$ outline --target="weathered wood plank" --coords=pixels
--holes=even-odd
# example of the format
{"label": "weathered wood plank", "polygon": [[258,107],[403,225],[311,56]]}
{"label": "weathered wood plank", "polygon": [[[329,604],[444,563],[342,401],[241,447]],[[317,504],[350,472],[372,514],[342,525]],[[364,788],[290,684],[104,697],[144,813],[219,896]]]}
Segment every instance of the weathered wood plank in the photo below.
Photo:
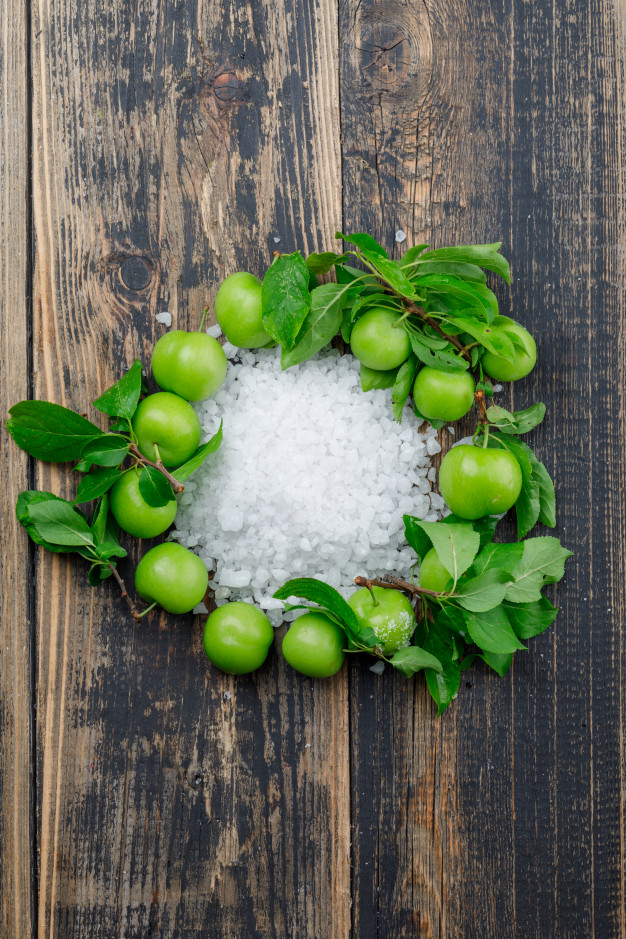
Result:
{"label": "weathered wood plank", "polygon": [[[30,935],[34,876],[31,837],[31,703],[32,699],[31,588],[29,548],[24,534],[15,521],[14,507],[19,491],[28,488],[28,458],[17,449],[3,428],[0,449],[0,526],[4,536],[0,563],[0,935],[11,939]],[[4,420],[11,405],[29,396],[30,332],[29,286],[30,227],[28,134],[30,114],[28,90],[28,28],[27,3],[17,0],[0,11],[0,241],[0,306],[3,326],[0,341],[0,411]]]}
{"label": "weathered wood plank", "polygon": [[[37,394],[82,409],[139,353],[146,355],[158,332],[153,314],[168,308],[179,326],[194,325],[223,275],[241,266],[261,273],[276,246],[311,248],[327,245],[341,214],[335,6],[330,0],[276,4],[77,2],[34,2],[35,126],[36,358]],[[42,555],[38,560],[38,750],[41,845],[39,923],[41,934],[64,937],[254,935],[347,936],[349,927],[349,796],[347,679],[315,685],[288,673],[276,654],[256,677],[235,680],[208,669],[202,654],[200,621],[161,617],[133,627],[109,586],[90,593],[82,568]],[[67,475],[42,467],[38,484],[64,493],[72,487]]]}

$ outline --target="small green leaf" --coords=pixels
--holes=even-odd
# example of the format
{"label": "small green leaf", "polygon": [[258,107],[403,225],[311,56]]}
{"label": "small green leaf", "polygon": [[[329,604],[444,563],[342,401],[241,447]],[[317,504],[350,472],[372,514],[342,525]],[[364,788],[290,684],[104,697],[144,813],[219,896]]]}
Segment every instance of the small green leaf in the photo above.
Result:
{"label": "small green leaf", "polygon": [[474,643],[484,651],[502,654],[508,654],[526,647],[519,641],[510,624],[503,606],[499,606],[492,609],[480,612],[466,612],[465,617],[468,631]]}
{"label": "small green leaf", "polygon": [[362,641],[362,631],[355,613],[338,591],[326,584],[314,578],[297,578],[288,581],[273,594],[274,598],[287,601],[291,597],[301,598],[317,604],[323,609],[337,616],[350,636],[357,641]]}
{"label": "small green leaf", "polygon": [[558,612],[557,610],[543,594],[538,601],[527,603],[512,604],[508,602],[504,604],[509,620],[518,638],[526,640],[540,634],[552,624]]}
{"label": "small green leaf", "polygon": [[340,330],[342,322],[342,310],[350,295],[350,286],[328,283],[315,288],[310,295],[310,309],[303,322],[294,347],[290,349],[283,349],[280,368],[284,369],[300,363],[310,358],[331,341]]}
{"label": "small green leaf", "polygon": [[513,658],[513,653],[497,653],[485,651],[480,657],[483,661],[493,669],[500,677],[504,677],[510,669]]}
{"label": "small green leaf", "polygon": [[30,516],[30,508],[35,505],[53,501],[66,502],[59,497],[50,492],[27,490],[19,494],[16,505],[16,516],[33,542],[55,553],[66,553],[74,551],[71,546],[61,545],[49,542],[39,534]]}
{"label": "small green leaf", "polygon": [[148,466],[144,466],[140,472],[138,485],[140,494],[146,503],[151,506],[156,508],[165,506],[174,501],[174,494],[170,484],[160,471],[155,468]]}
{"label": "small green leaf", "polygon": [[94,545],[94,535],[84,518],[70,503],[64,500],[56,500],[30,504],[29,509],[30,520],[40,537],[53,544],[71,547],[85,547]]}
{"label": "small green leaf", "polygon": [[440,429],[447,423],[446,421],[432,418],[426,418],[422,415],[414,404],[413,407],[413,411],[416,418],[422,423],[426,422],[436,429]]}
{"label": "small green leaf", "polygon": [[508,571],[499,568],[497,569],[489,570],[458,585],[455,592],[455,597],[460,606],[469,611],[478,613],[491,610],[501,604],[512,576]]}
{"label": "small green leaf", "polygon": [[415,264],[419,257],[430,245],[424,243],[412,247],[405,251],[399,264],[400,269],[404,270],[408,273],[407,268],[415,268]]}
{"label": "small green leaf", "polygon": [[361,363],[360,368],[360,376],[361,388],[363,392],[367,392],[378,389],[386,389],[392,387],[395,383],[399,369],[394,369],[387,371],[380,371],[369,368]]}
{"label": "small green leaf", "polygon": [[490,543],[478,554],[468,572],[472,576],[477,576],[488,570],[501,569],[512,574],[521,559],[523,551],[523,543],[508,544]]}
{"label": "small green leaf", "polygon": [[323,252],[317,253],[313,252],[305,260],[306,265],[311,272],[318,276],[324,275],[330,271],[335,264],[340,263],[350,256],[346,253],[339,255],[334,252]]}
{"label": "small green leaf", "polygon": [[107,530],[109,511],[109,493],[105,492],[96,505],[91,525],[91,529],[94,536],[95,544],[98,545],[103,543],[108,540],[117,540],[117,538],[110,539]]}
{"label": "small green leaf", "polygon": [[482,518],[470,521],[462,519],[453,514],[451,514],[440,520],[440,524],[469,525],[479,534],[480,542],[480,550],[492,541],[499,520],[499,516],[486,516]]}
{"label": "small green leaf", "polygon": [[422,255],[422,260],[426,262],[436,261],[448,261],[454,263],[467,263],[474,264],[486,270],[492,271],[505,279],[510,284],[510,270],[508,262],[499,252],[501,242],[483,245],[462,245],[431,250]]}
{"label": "small green leaf", "polygon": [[527,433],[542,422],[545,416],[546,411],[546,407],[543,402],[539,402],[524,410],[514,411],[513,414],[517,427],[516,433],[521,434]]}
{"label": "small green leaf", "polygon": [[114,434],[106,434],[86,444],[83,449],[82,454],[83,458],[94,464],[107,467],[116,467],[120,465],[128,454],[129,445],[129,441],[120,435]]}
{"label": "small green leaf", "polygon": [[467,360],[456,353],[451,345],[448,347],[453,351],[441,351],[430,348],[424,344],[420,333],[413,329],[409,329],[409,335],[412,351],[423,364],[428,365],[443,371],[453,372],[458,371],[464,371],[469,368],[469,364]]}
{"label": "small green leaf", "polygon": [[95,551],[97,555],[101,560],[107,562],[111,557],[123,558],[127,556],[126,550],[117,543],[111,541],[107,541],[96,546]]}
{"label": "small green leaf", "polygon": [[525,537],[538,521],[540,513],[540,503],[539,486],[533,474],[533,466],[529,454],[534,457],[531,450],[515,436],[503,435],[497,432],[492,432],[489,441],[489,447],[502,447],[513,455],[519,463],[522,475],[522,489],[515,505],[518,535],[519,539]]}
{"label": "small green leaf", "polygon": [[407,360],[400,366],[392,390],[393,412],[396,422],[401,423],[403,410],[408,397],[412,389],[418,365],[416,357],[411,354]]}
{"label": "small green leaf", "polygon": [[121,471],[115,468],[104,468],[91,472],[82,479],[78,486],[74,504],[79,504],[88,502],[101,496],[108,491],[123,474]]}
{"label": "small green leaf", "polygon": [[437,657],[417,646],[408,646],[397,651],[390,660],[391,664],[402,673],[404,677],[408,678],[416,672],[428,667],[438,673],[443,673],[443,666]]}
{"label": "small green leaf", "polygon": [[17,444],[33,457],[44,461],[57,462],[79,460],[85,444],[104,434],[101,430],[85,418],[71,410],[50,402],[27,400],[14,405],[9,411],[10,417],[5,423],[7,429]]}
{"label": "small green leaf", "polygon": [[530,539],[524,542],[522,558],[514,572],[512,582],[507,586],[506,599],[515,603],[523,603],[541,600],[541,589],[544,584],[556,582],[563,577],[565,561],[572,556],[572,552],[562,547],[557,538],[550,536],[543,536]]}
{"label": "small green leaf", "polygon": [[510,362],[514,362],[516,357],[515,348],[510,338],[503,333],[494,332],[489,324],[466,315],[453,313],[450,321],[483,345],[486,349]]}
{"label": "small green leaf", "polygon": [[103,413],[113,417],[132,419],[138,404],[141,392],[142,378],[142,365],[138,358],[122,378],[101,395],[94,403],[94,407]]}
{"label": "small green leaf", "polygon": [[408,544],[415,552],[420,562],[427,552],[431,549],[432,545],[431,539],[421,526],[421,520],[409,515],[404,515],[403,519],[405,527],[405,538]]}
{"label": "small green leaf", "polygon": [[426,522],[417,520],[417,524],[431,541],[441,562],[456,583],[471,564],[479,549],[480,537],[471,525],[458,525],[448,524],[442,525],[437,522]]}
{"label": "small green leaf", "polygon": [[425,676],[428,689],[438,708],[438,717],[447,708],[457,694],[459,688],[461,672],[458,657],[456,650],[446,643],[435,631],[431,630],[429,635],[422,642],[422,646],[439,660],[443,669],[441,673],[429,668],[425,669]]}
{"label": "small green leaf", "polygon": [[280,256],[269,267],[263,280],[262,293],[262,317],[265,330],[282,346],[288,349],[293,347],[301,327],[310,309],[311,303],[308,285],[309,281],[309,271],[300,252]]}
{"label": "small green leaf", "polygon": [[381,258],[389,258],[386,251],[369,233],[357,233],[347,236],[340,232],[335,232],[335,239],[342,239],[347,242],[354,244],[366,257],[373,256]]}
{"label": "small green leaf", "polygon": [[179,482],[183,482],[196,470],[200,467],[208,455],[217,451],[221,445],[223,438],[223,421],[220,421],[220,425],[217,431],[209,441],[199,447],[193,455],[183,464],[170,472]]}

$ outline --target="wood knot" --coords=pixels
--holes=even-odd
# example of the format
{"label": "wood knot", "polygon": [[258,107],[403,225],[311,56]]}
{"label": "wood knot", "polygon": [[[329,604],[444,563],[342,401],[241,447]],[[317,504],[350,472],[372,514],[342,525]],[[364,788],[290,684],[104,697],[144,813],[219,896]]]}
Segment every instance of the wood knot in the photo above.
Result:
{"label": "wood knot", "polygon": [[367,25],[357,46],[360,58],[360,70],[365,80],[373,87],[381,89],[403,85],[409,77],[413,60],[410,40],[398,24],[380,22]]}
{"label": "wood knot", "polygon": [[246,84],[232,71],[228,71],[220,74],[214,79],[212,86],[213,93],[216,99],[223,105],[236,105],[244,102],[246,91]]}
{"label": "wood knot", "polygon": [[120,265],[119,269],[120,277],[124,285],[129,289],[135,291],[140,291],[145,289],[150,284],[153,274],[153,266],[147,258],[140,256],[131,256],[124,259]]}

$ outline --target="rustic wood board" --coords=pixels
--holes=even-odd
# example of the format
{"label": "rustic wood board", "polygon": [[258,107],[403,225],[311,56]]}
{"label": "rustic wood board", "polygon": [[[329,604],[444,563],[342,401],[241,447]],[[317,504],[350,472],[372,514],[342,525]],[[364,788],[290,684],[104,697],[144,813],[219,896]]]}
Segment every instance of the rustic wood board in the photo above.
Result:
{"label": "rustic wood board", "polygon": [[[3,201],[0,288],[6,324],[1,347],[3,408],[29,393],[82,409],[160,334],[154,314],[168,308],[179,326],[193,325],[224,274],[240,267],[261,272],[274,248],[329,249],[335,228],[370,230],[393,248],[395,231],[436,244],[502,238],[514,272],[511,288],[497,287],[503,308],[530,326],[539,341],[537,376],[514,389],[518,408],[542,395],[550,416],[533,441],[557,481],[561,537],[577,554],[555,596],[562,610],[556,629],[535,640],[504,681],[479,669],[468,674],[455,705],[437,722],[421,681],[374,675],[355,662],[329,683],[300,680],[275,656],[254,678],[232,679],[207,669],[201,651],[201,622],[163,616],[134,627],[111,587],[90,591],[81,567],[30,549],[11,519],[16,493],[29,484],[29,466],[3,436],[5,529],[10,535],[1,565],[3,617],[0,680],[3,714],[0,760],[1,935],[25,937],[33,917],[38,935],[60,937],[414,937],[625,937],[623,638],[625,558],[623,71],[626,12],[623,2],[568,0],[558,4],[472,0],[279,2],[34,0],[2,14],[0,81]],[[31,483],[65,494],[74,481],[56,468],[38,466]],[[34,562],[34,593],[24,575]]]}

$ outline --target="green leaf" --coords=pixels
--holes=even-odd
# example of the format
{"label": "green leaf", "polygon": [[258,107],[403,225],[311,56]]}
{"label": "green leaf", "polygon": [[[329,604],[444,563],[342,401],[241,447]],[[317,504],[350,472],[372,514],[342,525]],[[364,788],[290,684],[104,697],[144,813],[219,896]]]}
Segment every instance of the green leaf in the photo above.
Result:
{"label": "green leaf", "polygon": [[449,422],[443,420],[431,418],[426,418],[419,412],[417,408],[414,403],[413,407],[413,411],[416,418],[422,423],[426,422],[436,429],[439,429]]}
{"label": "green leaf", "polygon": [[335,239],[341,239],[355,245],[366,257],[373,256],[387,259],[388,255],[385,249],[368,233],[357,233],[347,236],[340,232],[335,232]]}
{"label": "green leaf", "polygon": [[541,423],[545,417],[546,407],[543,402],[539,402],[524,410],[514,411],[513,414],[517,427],[516,433],[521,434],[526,433]]}
{"label": "green leaf", "polygon": [[393,412],[396,422],[401,423],[403,410],[408,397],[412,389],[418,365],[416,357],[411,354],[407,360],[400,366],[393,387],[392,392]]}
{"label": "green leaf", "polygon": [[310,358],[331,341],[341,328],[343,306],[348,300],[350,288],[346,285],[328,283],[315,288],[310,295],[311,307],[302,324],[295,346],[291,349],[283,349],[280,368],[284,369],[300,363]]}
{"label": "green leaf", "polygon": [[540,514],[540,502],[539,485],[533,473],[533,464],[529,456],[535,457],[531,450],[516,437],[492,432],[489,439],[489,447],[495,447],[499,446],[509,451],[518,461],[522,475],[522,489],[515,505],[518,535],[519,539],[525,537],[538,521]]}
{"label": "green leaf", "polygon": [[508,654],[526,647],[519,641],[509,622],[504,606],[498,606],[494,608],[480,612],[466,612],[465,617],[468,631],[471,638],[475,644],[485,651],[501,654]]}
{"label": "green leaf", "polygon": [[[464,371],[469,368],[469,364],[467,360],[455,352],[449,352],[432,349],[425,345],[419,333],[414,329],[409,329],[409,335],[412,351],[422,363],[431,366],[440,370],[452,372],[457,371]],[[454,349],[450,344],[449,348]]]}
{"label": "green leaf", "polygon": [[[360,290],[364,292],[368,291],[374,293],[380,291],[380,285],[377,279],[371,274],[366,274],[361,270],[346,264],[336,264],[336,272],[337,282],[341,284],[352,284]],[[358,281],[358,285],[353,282]]]}
{"label": "green leaf", "polygon": [[458,585],[455,593],[455,597],[460,606],[469,611],[478,613],[491,610],[503,602],[508,585],[512,576],[508,571],[499,568],[497,569],[489,570]]}
{"label": "green leaf", "polygon": [[480,541],[480,535],[469,525],[441,524],[437,522],[426,522],[417,520],[417,525],[427,535],[436,551],[438,558],[456,583],[471,564],[479,549]]}
{"label": "green leaf", "polygon": [[[515,437],[492,434],[495,439],[506,449],[513,453],[520,464],[524,482],[523,491],[527,486],[535,501],[534,509],[538,506],[538,514],[535,518],[533,524],[539,519],[544,524],[548,527],[555,527],[556,523],[555,510],[555,498],[554,485],[544,465],[538,459],[530,447]],[[524,536],[531,528],[526,527],[520,537]],[[518,517],[518,530],[520,529]],[[516,504],[516,512],[518,508]]]}
{"label": "green leaf", "polygon": [[505,279],[510,284],[510,270],[508,262],[499,252],[501,242],[483,245],[461,245],[453,247],[442,248],[429,251],[422,255],[422,261],[429,262],[434,260],[441,261],[447,261],[455,263],[467,263],[474,264],[486,270],[492,271]]}
{"label": "green leaf", "polygon": [[490,324],[498,314],[498,306],[497,299],[491,290],[481,283],[463,280],[457,277],[437,274],[428,274],[414,279],[415,286],[424,299],[424,307],[427,312],[446,312],[457,311],[467,314],[473,310]]}
{"label": "green leaf", "polygon": [[461,673],[459,662],[455,650],[444,641],[432,628],[430,633],[422,642],[422,646],[439,660],[442,666],[442,673],[429,668],[425,669],[425,676],[428,689],[438,708],[438,716],[440,716],[453,700],[458,691]]}
{"label": "green leaf", "polygon": [[94,402],[94,406],[103,413],[113,417],[132,419],[138,404],[141,392],[142,376],[142,365],[138,358],[121,379],[107,390]]}
{"label": "green leaf", "polygon": [[54,500],[29,505],[30,520],[38,534],[49,543],[57,545],[76,547],[94,546],[94,535],[84,518],[70,503],[64,500]]}
{"label": "green leaf", "polygon": [[516,355],[515,348],[511,340],[503,333],[494,332],[489,324],[466,315],[451,314],[450,321],[474,338],[489,351],[511,362],[515,361]]}
{"label": "green leaf", "polygon": [[138,485],[141,496],[148,505],[156,508],[165,506],[174,501],[174,494],[170,484],[160,471],[155,468],[148,466],[144,466],[140,472]]}
{"label": "green leaf", "polygon": [[421,520],[409,515],[404,515],[403,519],[405,527],[405,538],[408,544],[415,552],[420,562],[427,552],[431,549],[432,545],[431,539],[421,526]]}
{"label": "green leaf", "polygon": [[262,293],[262,316],[264,328],[281,346],[291,349],[311,306],[311,301],[308,287],[309,279],[309,271],[300,252],[279,256],[268,269],[263,280]]}
{"label": "green leaf", "polygon": [[428,244],[424,243],[412,247],[406,250],[399,264],[400,269],[414,268],[416,262],[419,257],[429,246]]}
{"label": "green leaf", "polygon": [[112,557],[123,558],[127,556],[126,550],[118,543],[111,541],[106,541],[101,544],[98,544],[95,549],[97,555],[101,560],[105,562],[111,559]]}
{"label": "green leaf", "polygon": [[544,584],[556,582],[563,577],[565,561],[572,556],[572,552],[562,547],[558,539],[551,536],[544,536],[526,540],[524,544],[522,559],[513,573],[513,582],[508,585],[506,593],[506,600],[517,603],[523,603],[541,600],[541,589]]}
{"label": "green leaf", "polygon": [[120,465],[128,454],[129,445],[129,441],[120,435],[114,434],[109,434],[101,436],[85,445],[82,452],[82,457],[90,462],[101,466],[112,467],[116,467]]}
{"label": "green leaf", "polygon": [[517,430],[517,424],[513,413],[495,404],[487,408],[486,413],[487,418],[492,426],[505,433],[515,434]]}
{"label": "green leaf", "polygon": [[99,586],[101,582],[112,575],[112,572],[106,564],[94,564],[88,572],[88,581],[91,587],[95,587]]}
{"label": "green leaf", "polygon": [[500,677],[504,677],[509,670],[511,666],[513,658],[513,653],[499,653],[489,652],[485,651],[480,657],[483,661],[493,669]]}
{"label": "green leaf", "polygon": [[390,660],[391,664],[397,669],[407,678],[424,668],[429,668],[438,673],[443,673],[443,667],[440,661],[432,654],[417,646],[408,646],[397,651]]}
{"label": "green leaf", "polygon": [[101,496],[108,491],[123,474],[120,470],[113,468],[104,468],[91,472],[82,479],[78,486],[74,504],[79,504],[88,502]]}
{"label": "green leaf", "polygon": [[55,553],[70,553],[74,548],[64,545],[60,545],[49,542],[39,534],[30,516],[30,508],[35,505],[51,501],[66,502],[59,497],[49,492],[27,490],[19,494],[16,505],[16,516],[33,542]]}
{"label": "green leaf", "polygon": [[387,260],[379,257],[373,258],[368,258],[379,272],[385,281],[395,292],[404,297],[409,298],[414,297],[416,292],[415,286],[400,269],[395,261]]}
{"label": "green leaf", "polygon": [[[292,596],[310,601],[317,604],[323,609],[328,611],[339,618],[350,636],[357,641],[363,641],[363,631],[354,612],[338,591],[326,584],[314,578],[297,578],[288,581],[273,594],[274,598],[287,601]],[[370,629],[375,641],[372,646],[378,641]]]}
{"label": "green leaf", "polygon": [[365,293],[358,298],[353,304],[349,315],[353,324],[359,316],[371,308],[377,308],[384,307],[396,312],[400,315],[403,311],[401,302],[396,298],[389,294],[383,293]]}
{"label": "green leaf", "polygon": [[22,401],[11,408],[9,412],[11,416],[5,423],[7,429],[17,444],[33,457],[44,461],[57,462],[71,461],[80,459],[85,444],[102,435],[102,431],[88,420],[73,411],[53,403],[41,401]]}
{"label": "green leaf", "polygon": [[521,559],[523,551],[523,543],[508,544],[490,543],[478,554],[468,572],[472,576],[477,576],[488,570],[500,569],[512,574]]}
{"label": "green leaf", "polygon": [[395,383],[399,369],[394,369],[387,371],[380,371],[369,368],[361,363],[360,368],[360,376],[361,388],[363,392],[379,389],[386,389],[392,387]]}
{"label": "green leaf", "polygon": [[334,252],[324,252],[316,253],[314,252],[305,259],[306,266],[312,273],[318,276],[324,275],[330,271],[335,264],[340,263],[350,256],[346,253],[339,255]]}
{"label": "green leaf", "polygon": [[544,464],[539,461],[533,453],[532,456],[532,475],[538,486],[540,509],[539,519],[542,524],[553,529],[556,525],[555,504],[555,495],[554,484]]}
{"label": "green leaf", "polygon": [[510,623],[519,639],[528,639],[540,634],[551,625],[559,611],[543,594],[538,601],[528,603],[512,604],[508,602],[504,604]]}
{"label": "green leaf", "polygon": [[170,474],[180,482],[184,482],[193,472],[200,467],[208,455],[218,450],[223,440],[223,421],[220,421],[220,425],[217,431],[209,441],[199,447],[191,457],[183,464],[174,470]]}
{"label": "green leaf", "polygon": [[111,539],[107,529],[109,513],[109,497],[108,492],[105,492],[96,505],[92,521],[91,528],[96,545],[102,544],[108,540],[115,540],[118,544],[117,537]]}

